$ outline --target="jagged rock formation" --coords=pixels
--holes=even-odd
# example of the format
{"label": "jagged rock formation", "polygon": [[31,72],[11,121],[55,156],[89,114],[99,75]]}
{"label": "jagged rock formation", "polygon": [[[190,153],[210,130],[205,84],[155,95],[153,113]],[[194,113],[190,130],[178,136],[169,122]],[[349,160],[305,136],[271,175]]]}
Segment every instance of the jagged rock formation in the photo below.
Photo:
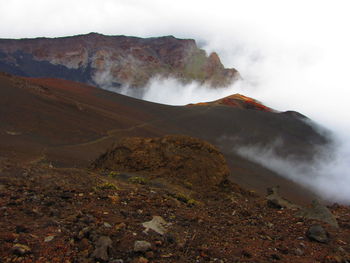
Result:
{"label": "jagged rock formation", "polygon": [[107,36],[95,33],[89,34],[70,37],[52,38],[20,39],[21,40],[0,39],[0,70],[16,75],[34,77],[54,77],[83,82],[96,85],[100,87],[119,87],[126,85],[133,87],[140,87],[145,85],[151,77],[158,75],[165,77],[172,76],[185,82],[195,80],[215,87],[227,85],[240,76],[235,69],[225,69],[216,53],[207,56],[204,50],[198,48],[195,41],[191,39],[178,39],[172,36],[153,38],[142,38],[123,36]]}

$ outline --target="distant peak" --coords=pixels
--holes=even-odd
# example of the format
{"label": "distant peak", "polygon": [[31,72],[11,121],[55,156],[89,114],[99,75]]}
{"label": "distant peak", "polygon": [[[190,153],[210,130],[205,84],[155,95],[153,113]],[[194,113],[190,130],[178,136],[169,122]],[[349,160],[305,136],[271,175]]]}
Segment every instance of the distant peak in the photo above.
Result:
{"label": "distant peak", "polygon": [[268,112],[276,112],[276,111],[264,105],[260,102],[254,99],[237,93],[237,94],[230,95],[221,99],[215,101],[198,103],[196,104],[191,104],[188,106],[205,105],[214,105],[212,106],[222,105],[236,108],[245,109],[256,110]]}

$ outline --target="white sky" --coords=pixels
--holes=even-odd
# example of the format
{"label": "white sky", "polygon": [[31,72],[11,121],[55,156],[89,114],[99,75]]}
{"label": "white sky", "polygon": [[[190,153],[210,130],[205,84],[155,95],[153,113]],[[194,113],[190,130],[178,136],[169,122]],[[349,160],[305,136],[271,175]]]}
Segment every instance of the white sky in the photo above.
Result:
{"label": "white sky", "polygon": [[[350,135],[350,105],[349,101],[350,89],[349,65],[350,61],[350,2],[346,0],[219,0],[212,1],[200,0],[76,0],[0,0],[0,38],[53,37],[96,32],[113,35],[131,35],[145,37],[167,35],[173,35],[180,38],[193,38],[209,52],[214,51],[218,52],[225,66],[237,68],[246,81],[239,87],[231,87],[232,92],[239,91],[260,100],[269,106],[281,110],[296,110],[335,130],[345,148],[341,149],[342,157],[346,156],[337,167],[340,172],[330,179],[335,185],[331,191],[337,192],[337,187],[342,184],[346,171],[349,171]],[[191,91],[196,90],[193,86],[189,92],[176,92],[177,97],[180,94],[190,94],[189,100],[205,100],[203,94]],[[350,194],[345,197],[350,200]]]}

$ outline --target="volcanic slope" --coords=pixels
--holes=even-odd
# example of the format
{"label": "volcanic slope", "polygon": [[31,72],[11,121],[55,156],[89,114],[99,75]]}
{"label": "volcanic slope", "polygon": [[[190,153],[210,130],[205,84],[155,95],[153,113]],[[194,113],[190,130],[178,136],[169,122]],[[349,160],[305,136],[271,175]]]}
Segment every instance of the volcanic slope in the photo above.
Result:
{"label": "volcanic slope", "polygon": [[[46,162],[58,167],[86,167],[102,153],[122,138],[131,136],[154,137],[169,134],[180,134],[192,136],[206,140],[215,145],[224,153],[231,171],[232,180],[247,188],[262,192],[268,187],[279,184],[283,193],[292,198],[297,199],[301,188],[258,165],[235,154],[234,147],[245,145],[268,145],[278,140],[283,142],[279,150],[281,155],[292,155],[310,159],[318,146],[326,144],[327,140],[316,131],[296,114],[271,112],[251,109],[244,109],[222,105],[180,106],[169,106],[139,100],[110,92],[80,83],[57,79],[49,79],[21,78],[2,73],[0,77],[0,110],[1,114],[0,131],[0,153],[3,159],[9,158],[23,162]],[[307,191],[303,191],[303,197],[307,195]]]}
{"label": "volcanic slope", "polygon": [[[301,147],[288,147],[283,154],[311,155],[313,145],[325,144],[324,139],[318,135],[296,114],[255,110],[261,106],[244,108],[220,105],[173,107],[140,101],[78,83],[54,79],[24,79],[4,74],[0,74],[0,113],[0,262],[53,263],[69,262],[94,263],[143,263],[242,262],[334,263],[350,261],[350,207],[336,204],[328,207],[316,202],[310,207],[291,203],[279,197],[277,189],[270,189],[270,195],[266,198],[232,183],[230,179],[242,184],[247,182],[258,188],[260,181],[270,186],[282,183],[276,175],[235,155],[230,149],[236,144],[252,141],[249,133],[255,133],[261,143],[268,143],[281,134]],[[305,196],[306,192],[284,181],[288,189]],[[229,139],[229,136],[240,136],[241,141]],[[210,139],[212,144],[192,136]],[[174,132],[176,135],[158,136]],[[261,117],[263,122],[254,124]],[[259,134],[259,130],[270,133]]]}

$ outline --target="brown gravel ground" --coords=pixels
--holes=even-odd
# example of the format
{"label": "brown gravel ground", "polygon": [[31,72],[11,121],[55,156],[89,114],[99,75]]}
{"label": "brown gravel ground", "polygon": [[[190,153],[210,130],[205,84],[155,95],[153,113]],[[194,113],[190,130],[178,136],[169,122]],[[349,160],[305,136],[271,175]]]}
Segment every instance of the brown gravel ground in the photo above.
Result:
{"label": "brown gravel ground", "polygon": [[[177,193],[160,184],[154,184],[131,175],[97,173],[82,169],[56,168],[47,163],[41,162],[34,164],[17,166],[9,161],[3,161],[0,176],[0,262],[235,262],[350,262],[350,211],[348,207],[334,204],[331,209],[341,227],[337,229],[323,223],[294,216],[295,211],[288,209],[278,209],[268,206],[266,199],[230,183],[225,184],[196,196],[194,200],[181,193]],[[308,228],[315,223],[320,224],[329,232],[330,241],[324,244],[309,240],[305,234]],[[142,223],[151,220],[153,216],[161,216],[168,224],[167,233],[161,235],[151,230],[145,233]],[[109,260],[104,261],[93,258],[97,240],[102,236],[108,236],[113,242],[107,251]],[[147,241],[152,245],[148,252],[134,252],[134,241]],[[29,250],[22,253],[14,249],[15,244],[25,245]]]}

